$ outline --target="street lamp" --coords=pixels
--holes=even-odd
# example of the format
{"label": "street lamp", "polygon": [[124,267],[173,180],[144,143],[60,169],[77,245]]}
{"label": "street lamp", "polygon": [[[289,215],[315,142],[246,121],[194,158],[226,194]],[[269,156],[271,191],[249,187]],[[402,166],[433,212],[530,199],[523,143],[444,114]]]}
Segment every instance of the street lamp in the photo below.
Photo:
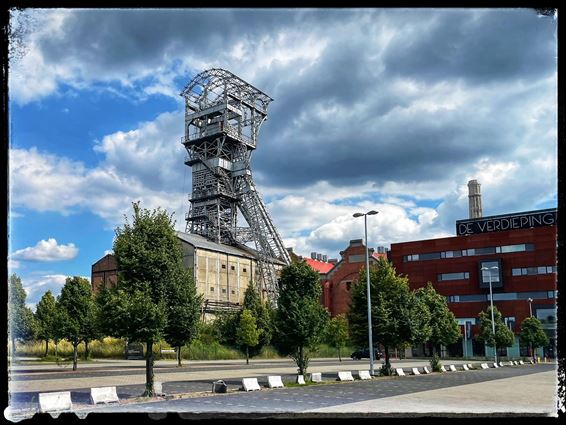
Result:
{"label": "street lamp", "polygon": [[[533,299],[532,298],[528,298],[527,300],[529,304],[529,307],[530,317],[532,317],[532,303]],[[535,357],[533,347],[532,340],[529,345],[530,345],[530,350],[531,358],[534,360]]]}
{"label": "street lamp", "polygon": [[369,344],[370,366],[370,372],[371,376],[374,376],[374,355],[373,350],[372,331],[371,308],[370,280],[369,269],[369,251],[367,241],[367,215],[375,215],[379,212],[372,210],[366,213],[356,213],[352,215],[356,218],[359,217],[364,216],[365,228],[365,237],[366,259],[366,270],[367,292],[368,319],[368,336]]}
{"label": "street lamp", "polygon": [[492,329],[494,340],[495,363],[497,363],[497,348],[495,338],[495,332],[494,311],[493,302],[492,287],[491,270],[497,270],[499,266],[494,266],[490,267],[482,267],[481,269],[482,271],[487,270],[489,271],[489,283],[490,293],[491,311]]}

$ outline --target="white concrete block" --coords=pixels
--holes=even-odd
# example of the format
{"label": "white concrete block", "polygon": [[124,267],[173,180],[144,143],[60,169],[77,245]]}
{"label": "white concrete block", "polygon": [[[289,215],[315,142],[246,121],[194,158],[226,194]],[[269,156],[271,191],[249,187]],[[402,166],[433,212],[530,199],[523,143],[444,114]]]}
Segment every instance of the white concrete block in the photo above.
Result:
{"label": "white concrete block", "polygon": [[338,380],[341,381],[354,381],[354,379],[350,371],[339,371],[338,374]]}
{"label": "white concrete block", "polygon": [[154,395],[158,396],[162,396],[166,394],[164,392],[163,389],[163,383],[159,381],[154,381]]}
{"label": "white concrete block", "polygon": [[471,370],[475,369],[475,367],[471,364],[467,364],[468,368]]}
{"label": "white concrete block", "polygon": [[269,388],[284,388],[284,386],[281,379],[281,376],[268,376],[268,384]]}
{"label": "white concrete block", "polygon": [[320,373],[311,373],[311,381],[314,382],[322,382],[322,373],[318,372]]}
{"label": "white concrete block", "polygon": [[524,361],[522,360],[520,360],[519,363],[520,365],[524,365]]}
{"label": "white concrete block", "polygon": [[242,381],[242,386],[245,392],[249,391],[260,390],[260,387],[258,383],[257,378],[243,378]]}
{"label": "white concrete block", "polygon": [[504,366],[503,362],[499,362],[498,365],[499,367],[503,367]]}
{"label": "white concrete block", "polygon": [[488,363],[483,363],[479,366],[483,369],[487,369],[490,367],[486,364]]}
{"label": "white concrete block", "polygon": [[500,366],[498,364],[494,362],[492,365],[493,368],[497,368]]}
{"label": "white concrete block", "polygon": [[455,372],[457,371],[455,365],[450,365],[449,368],[449,370]]}
{"label": "white concrete block", "polygon": [[68,392],[59,392],[43,393],[39,393],[39,405],[41,413],[46,412],[66,411],[72,409],[71,393],[67,391]]}
{"label": "white concrete block", "polygon": [[442,365],[440,369],[441,369],[441,372],[447,372],[447,371],[443,365]]}
{"label": "white concrete block", "polygon": [[91,388],[90,397],[92,404],[105,403],[120,402],[116,391],[116,387],[114,386],[112,387],[105,387]]}
{"label": "white concrete block", "polygon": [[419,373],[418,368],[412,368],[412,374],[415,375],[420,375],[420,371]]}
{"label": "white concrete block", "polygon": [[468,371],[469,369],[467,365],[465,364],[463,364],[462,367],[464,371]]}
{"label": "white concrete block", "polygon": [[405,376],[405,374],[402,368],[399,368],[395,369],[395,370],[398,376]]}
{"label": "white concrete block", "polygon": [[426,366],[422,368],[424,369],[423,370],[425,374],[429,374],[431,373]]}
{"label": "white concrete block", "polygon": [[369,372],[370,371],[364,370],[360,370],[362,371],[358,371],[358,375],[360,380],[371,380],[372,378]]}
{"label": "white concrete block", "polygon": [[301,385],[305,385],[305,383],[304,376],[302,375],[297,375],[296,382],[297,383]]}

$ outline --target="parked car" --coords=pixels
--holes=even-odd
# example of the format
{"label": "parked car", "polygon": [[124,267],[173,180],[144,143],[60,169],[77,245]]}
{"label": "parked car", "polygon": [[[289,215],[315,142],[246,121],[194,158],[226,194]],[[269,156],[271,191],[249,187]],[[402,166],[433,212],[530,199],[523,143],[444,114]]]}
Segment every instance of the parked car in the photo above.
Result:
{"label": "parked car", "polygon": [[[359,350],[352,353],[350,357],[355,360],[359,360],[363,358],[370,358],[369,349],[370,348],[364,348],[366,349]],[[382,353],[376,348],[373,349],[374,359],[378,360],[382,357]]]}

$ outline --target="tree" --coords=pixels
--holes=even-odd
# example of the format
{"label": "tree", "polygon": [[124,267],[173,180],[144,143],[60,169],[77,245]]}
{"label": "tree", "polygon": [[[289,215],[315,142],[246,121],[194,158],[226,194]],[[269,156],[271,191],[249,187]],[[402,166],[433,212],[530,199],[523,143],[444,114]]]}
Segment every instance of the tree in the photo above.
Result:
{"label": "tree", "polygon": [[[255,285],[251,281],[246,290],[244,296],[243,309],[248,309],[256,320],[257,327],[260,332],[258,342],[255,346],[249,346],[249,353],[252,358],[253,357],[259,354],[264,346],[268,345],[271,341],[273,333],[273,324],[269,305],[261,300],[261,299]],[[243,311],[239,313],[241,315]]]}
{"label": "tree", "polygon": [[55,322],[57,314],[57,306],[55,297],[54,297],[49,289],[42,297],[37,306],[35,316],[38,327],[38,338],[45,341],[45,351],[44,356],[48,356],[49,340],[54,339],[55,331]]}
{"label": "tree", "polygon": [[534,351],[535,353],[536,348],[545,346],[549,343],[549,339],[542,327],[542,325],[539,319],[535,317],[528,317],[521,322],[520,340],[530,345],[531,356],[534,358],[535,356]]}
{"label": "tree", "polygon": [[[102,306],[101,311],[109,313],[104,328],[113,332],[113,336],[123,337],[131,341],[146,342],[146,386],[143,395],[149,397],[154,396],[153,345],[166,335],[167,320],[174,314],[174,303],[169,298],[172,293],[176,293],[177,289],[170,287],[186,280],[182,259],[182,250],[174,229],[173,217],[160,208],[152,211],[141,208],[139,202],[133,204],[133,221],[130,225],[127,216],[125,226],[117,228],[113,248],[117,264],[118,276],[118,285],[104,296],[108,304]],[[110,308],[115,308],[118,312],[109,312]],[[178,293],[184,292],[182,287]]]}
{"label": "tree", "polygon": [[246,353],[246,364],[249,364],[249,348],[257,345],[259,341],[259,337],[261,334],[261,330],[258,329],[256,323],[256,318],[253,316],[251,311],[247,309],[244,309],[241,314],[236,336],[237,336],[237,342],[241,345],[245,347]]}
{"label": "tree", "polygon": [[488,346],[493,347],[509,347],[513,345],[514,341],[514,333],[507,327],[502,319],[502,315],[494,305],[493,309],[495,326],[495,337],[493,333],[491,314],[491,307],[488,307],[487,310],[479,313],[479,325],[480,329],[478,337],[477,336],[478,341],[483,342]]}
{"label": "tree", "polygon": [[454,315],[448,307],[446,298],[436,292],[431,282],[428,282],[426,287],[415,290],[415,296],[418,301],[422,303],[428,312],[428,315],[425,327],[429,329],[428,338],[421,339],[420,342],[430,341],[432,346],[432,357],[436,356],[436,346],[440,344],[447,346],[457,341],[460,334],[460,329],[457,321]]}
{"label": "tree", "polygon": [[[384,258],[380,258],[377,265],[370,268],[371,313],[372,317],[372,344],[380,343],[383,347],[385,354],[385,363],[382,373],[391,374],[390,353],[391,349],[402,346],[412,340],[415,324],[412,315],[414,308],[411,304],[413,299],[410,292],[407,278],[397,275],[392,264]],[[360,347],[368,346],[367,290],[366,283],[366,271],[364,267],[360,271],[358,279],[354,284],[352,290],[351,306],[348,316],[351,340]]]}
{"label": "tree", "polygon": [[191,342],[196,336],[198,332],[198,327],[202,301],[202,295],[197,295],[196,286],[194,280],[190,271],[184,270],[181,265],[181,269],[178,272],[179,279],[168,287],[167,324],[164,330],[164,338],[170,345],[176,348],[178,366],[182,367],[181,347]]}
{"label": "tree", "polygon": [[282,269],[279,281],[279,290],[278,307],[276,313],[275,325],[277,338],[276,346],[282,354],[288,355],[297,363],[299,375],[306,374],[311,350],[315,350],[321,339],[328,319],[328,314],[320,303],[320,298],[322,291],[319,275],[304,261],[298,263],[294,263]]}
{"label": "tree", "polygon": [[89,338],[95,315],[95,302],[90,283],[87,279],[77,276],[67,278],[65,283],[58,298],[57,304],[61,314],[62,327],[61,328],[61,335],[71,343],[73,347],[73,371],[77,371],[78,355],[78,345],[82,342]]}
{"label": "tree", "polygon": [[328,325],[326,331],[326,340],[330,346],[335,347],[338,351],[339,360],[341,363],[341,349],[345,347],[348,340],[348,322],[346,316],[343,314],[341,314],[329,320]]}
{"label": "tree", "polygon": [[15,355],[16,351],[16,341],[27,341],[31,340],[35,337],[36,329],[35,321],[33,313],[30,308],[26,307],[25,303],[27,294],[24,289],[20,278],[14,273],[9,277],[8,286],[8,329],[12,344],[12,354]]}

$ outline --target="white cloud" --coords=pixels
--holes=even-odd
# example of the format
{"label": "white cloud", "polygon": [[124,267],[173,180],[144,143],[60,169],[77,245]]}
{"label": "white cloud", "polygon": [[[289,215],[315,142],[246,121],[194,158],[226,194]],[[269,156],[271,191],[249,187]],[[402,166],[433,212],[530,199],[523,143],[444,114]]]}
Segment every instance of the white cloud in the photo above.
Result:
{"label": "white cloud", "polygon": [[60,246],[54,238],[50,238],[47,240],[41,240],[34,246],[18,250],[11,254],[11,258],[15,260],[45,262],[69,260],[75,258],[78,254],[79,250],[72,242],[66,245],[62,244]]}
{"label": "white cloud", "polygon": [[68,276],[60,274],[47,274],[49,275],[31,276],[26,278],[22,277],[22,284],[27,294],[26,301],[31,304],[37,304],[45,293],[50,290],[56,298],[60,293],[61,289],[64,285]]}

